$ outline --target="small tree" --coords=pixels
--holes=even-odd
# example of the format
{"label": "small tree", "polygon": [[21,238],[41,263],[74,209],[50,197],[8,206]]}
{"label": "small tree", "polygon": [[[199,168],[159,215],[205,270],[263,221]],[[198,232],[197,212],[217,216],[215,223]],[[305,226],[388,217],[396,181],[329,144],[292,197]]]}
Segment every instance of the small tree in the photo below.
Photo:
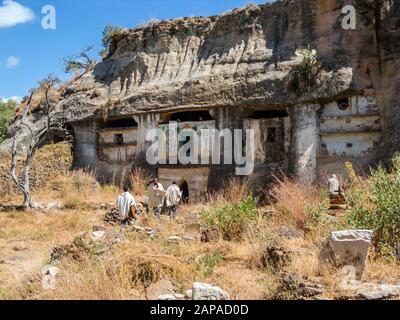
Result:
{"label": "small tree", "polygon": [[296,55],[301,58],[301,63],[297,66],[294,69],[290,74],[289,85],[291,89],[298,92],[303,93],[310,90],[315,87],[317,81],[317,77],[321,71],[321,63],[320,63],[317,51],[314,49],[301,49],[296,51]]}
{"label": "small tree", "polygon": [[85,73],[89,70],[95,65],[96,61],[90,57],[90,53],[93,49],[92,45],[90,47],[83,49],[78,55],[70,56],[67,57],[62,59],[62,63],[64,68],[64,72],[67,73],[76,75],[76,76],[80,74]]}
{"label": "small tree", "polygon": [[346,164],[350,179],[349,187],[345,194],[349,209],[348,222],[353,226],[361,229],[365,228],[374,230],[374,237],[373,242],[377,251],[383,254],[392,253],[400,241],[400,154],[396,154],[392,160],[391,166],[388,169],[381,165],[376,168],[371,170],[371,174],[368,178],[364,178],[356,174],[351,164]]}
{"label": "small tree", "polygon": [[9,100],[5,102],[0,99],[0,143],[4,141],[5,140],[6,130],[9,123],[13,117],[15,113],[16,105],[17,107],[17,102],[13,100]]}
{"label": "small tree", "polygon": [[[36,133],[28,122],[26,120],[30,110],[32,98],[34,94],[34,90],[31,91],[29,98],[22,114],[17,124],[17,129],[14,135],[12,144],[11,165],[11,176],[14,182],[24,195],[24,200],[22,206],[24,208],[32,208],[33,206],[30,190],[30,177],[29,177],[32,160],[38,148],[45,144],[49,136],[49,134],[52,130],[61,131],[61,126],[51,127],[50,115],[52,107],[48,95],[50,90],[56,87],[61,81],[53,75],[50,75],[39,83],[39,89],[44,90],[45,96],[45,115],[47,120],[43,129],[37,133]],[[23,163],[23,168],[22,177],[20,178],[17,172],[17,144],[18,138],[22,131],[24,126],[29,132],[30,136],[30,142]]]}
{"label": "small tree", "polygon": [[108,24],[105,28],[102,33],[102,43],[103,47],[101,51],[100,50],[100,55],[103,59],[107,57],[108,56],[113,37],[122,30],[122,28]]}

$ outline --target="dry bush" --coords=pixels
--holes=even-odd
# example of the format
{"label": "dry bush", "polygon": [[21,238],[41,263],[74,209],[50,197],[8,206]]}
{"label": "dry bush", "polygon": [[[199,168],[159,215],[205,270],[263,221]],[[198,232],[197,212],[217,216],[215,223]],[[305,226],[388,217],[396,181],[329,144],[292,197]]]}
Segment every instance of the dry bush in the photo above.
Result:
{"label": "dry bush", "polygon": [[209,203],[214,204],[220,202],[226,202],[234,204],[239,202],[251,195],[250,181],[246,178],[239,178],[233,177],[226,181],[223,185],[221,189],[217,192],[213,194],[209,194]]}
{"label": "dry bush", "polygon": [[[34,113],[41,110],[46,104],[45,89],[43,88],[38,88],[34,90],[34,93],[31,100],[31,112]],[[59,102],[61,98],[61,94],[58,90],[54,88],[50,88],[50,89],[48,93],[48,98],[51,105],[55,105]],[[24,110],[29,99],[29,97],[24,97],[23,101],[21,103],[18,107],[16,111],[16,116],[18,117],[22,112]]]}
{"label": "dry bush", "polygon": [[141,168],[134,168],[130,176],[130,180],[129,183],[131,187],[133,194],[139,196],[143,196],[146,192],[147,190],[147,186],[152,177],[150,173],[146,170]]}
{"label": "dry bush", "polygon": [[275,208],[281,213],[280,217],[290,223],[294,223],[299,228],[306,230],[309,226],[310,220],[318,220],[327,208],[327,204],[323,201],[321,201],[317,190],[308,187],[286,177],[281,178],[276,178],[274,186],[269,190],[267,192],[268,199],[273,203]]}

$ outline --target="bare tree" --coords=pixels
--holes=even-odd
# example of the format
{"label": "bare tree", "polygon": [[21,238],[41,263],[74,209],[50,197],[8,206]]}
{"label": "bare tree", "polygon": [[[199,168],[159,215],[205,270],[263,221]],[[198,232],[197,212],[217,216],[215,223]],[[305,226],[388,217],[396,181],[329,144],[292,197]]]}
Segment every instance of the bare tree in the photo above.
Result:
{"label": "bare tree", "polygon": [[63,68],[65,73],[73,74],[77,77],[80,76],[85,73],[89,70],[95,65],[96,61],[90,57],[90,52],[93,51],[93,46],[83,49],[78,55],[70,56],[66,57],[62,59]]}
{"label": "bare tree", "polygon": [[[30,167],[34,156],[37,150],[46,143],[51,135],[50,133],[54,130],[58,132],[62,129],[60,125],[53,127],[52,128],[50,119],[51,105],[49,98],[49,91],[55,87],[61,81],[53,75],[50,75],[39,83],[39,89],[44,90],[45,104],[45,112],[46,120],[44,128],[37,133],[34,131],[26,120],[31,107],[32,98],[34,94],[34,90],[32,90],[29,98],[17,126],[17,129],[14,135],[12,144],[11,171],[11,175],[14,182],[24,195],[24,200],[22,206],[24,208],[32,208],[33,204],[30,189]],[[30,141],[23,163],[22,175],[20,178],[17,172],[17,143],[18,137],[24,127],[29,131]]]}

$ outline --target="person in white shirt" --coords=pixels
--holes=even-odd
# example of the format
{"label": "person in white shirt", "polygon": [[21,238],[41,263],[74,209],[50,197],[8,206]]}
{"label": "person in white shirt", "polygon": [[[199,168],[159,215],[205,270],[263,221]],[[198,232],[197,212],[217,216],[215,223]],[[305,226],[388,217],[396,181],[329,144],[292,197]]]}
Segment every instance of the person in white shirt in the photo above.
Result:
{"label": "person in white shirt", "polygon": [[126,184],[123,188],[123,193],[118,197],[117,202],[121,224],[126,223],[129,219],[129,214],[132,206],[135,206],[136,204],[135,200],[133,196],[129,191],[129,188]]}
{"label": "person in white shirt", "polygon": [[182,196],[182,192],[174,180],[171,186],[168,187],[166,191],[166,205],[168,209],[170,217],[170,219],[175,219],[177,210]]}
{"label": "person in white shirt", "polygon": [[328,178],[328,182],[329,194],[332,196],[336,196],[340,194],[340,183],[336,175],[334,174],[333,173],[329,179]]}
{"label": "person in white shirt", "polygon": [[149,207],[153,209],[153,211],[160,223],[162,223],[161,217],[161,213],[165,196],[165,192],[163,187],[161,183],[159,183],[157,178],[154,178],[148,189]]}

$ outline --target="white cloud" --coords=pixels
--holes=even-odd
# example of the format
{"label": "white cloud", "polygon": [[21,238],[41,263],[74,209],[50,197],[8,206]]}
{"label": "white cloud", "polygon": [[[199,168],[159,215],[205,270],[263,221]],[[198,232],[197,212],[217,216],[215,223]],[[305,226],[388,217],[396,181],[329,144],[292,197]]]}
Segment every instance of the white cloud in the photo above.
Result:
{"label": "white cloud", "polygon": [[0,101],[7,102],[12,100],[18,103],[20,103],[22,101],[22,97],[17,96],[13,96],[8,98],[5,98],[0,96]]}
{"label": "white cloud", "polygon": [[15,1],[11,0],[4,0],[2,6],[0,6],[0,28],[5,28],[12,27],[18,24],[22,23],[26,23],[35,20],[35,15],[31,9],[22,5]]}
{"label": "white cloud", "polygon": [[11,56],[6,59],[6,68],[9,69],[16,67],[20,63],[20,59],[17,57]]}

